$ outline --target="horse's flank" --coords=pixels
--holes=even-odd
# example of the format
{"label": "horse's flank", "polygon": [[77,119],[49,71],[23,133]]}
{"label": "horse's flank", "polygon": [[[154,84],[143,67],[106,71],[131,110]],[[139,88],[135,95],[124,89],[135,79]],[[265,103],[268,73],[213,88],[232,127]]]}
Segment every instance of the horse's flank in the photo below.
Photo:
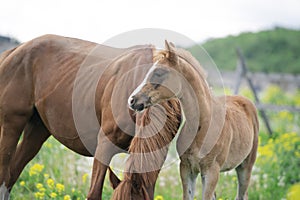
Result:
{"label": "horse's flank", "polygon": [[160,170],[165,160],[168,150],[169,144],[175,136],[180,125],[181,119],[179,101],[174,99],[163,103],[154,107],[149,108],[142,113],[137,113],[137,125],[136,135],[133,139],[129,148],[130,155],[126,163],[126,167],[124,175],[124,179],[115,190],[112,199],[114,200],[143,199],[153,199],[155,183],[157,179]]}

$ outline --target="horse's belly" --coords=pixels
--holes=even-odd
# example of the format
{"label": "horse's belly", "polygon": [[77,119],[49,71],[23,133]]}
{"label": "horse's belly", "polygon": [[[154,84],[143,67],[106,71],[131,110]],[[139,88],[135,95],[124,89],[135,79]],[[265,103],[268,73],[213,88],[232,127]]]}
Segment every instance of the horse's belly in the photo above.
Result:
{"label": "horse's belly", "polygon": [[68,148],[78,153],[83,155],[90,156],[94,154],[96,148],[97,142],[97,137],[99,130],[98,126],[96,127],[92,127],[92,126],[87,129],[83,130],[81,126],[76,125],[76,120],[74,120],[71,103],[68,100],[55,96],[56,98],[50,96],[44,100],[36,103],[36,107],[39,114],[42,120],[49,131],[53,137],[57,139],[61,143]]}
{"label": "horse's belly", "polygon": [[92,138],[94,138],[95,139],[86,140],[85,138],[85,140],[79,137],[72,139],[66,138],[68,139],[55,135],[53,135],[59,142],[71,150],[81,155],[86,156],[93,156],[95,153],[97,142],[96,136]]}
{"label": "horse's belly", "polygon": [[235,168],[241,164],[245,159],[248,156],[249,152],[248,154],[243,154],[236,156],[238,157],[233,157],[236,155],[232,155],[230,154],[229,153],[228,158],[223,165],[221,169],[221,171],[226,171],[231,170]]}
{"label": "horse's belly", "polygon": [[221,169],[221,171],[225,171],[233,169],[240,165],[247,157],[251,151],[252,150],[253,142],[253,130],[252,132],[249,128],[248,130],[243,130],[245,131],[249,131],[248,134],[242,134],[246,132],[242,132],[234,134],[234,137],[231,143],[228,155],[226,160],[223,165]]}

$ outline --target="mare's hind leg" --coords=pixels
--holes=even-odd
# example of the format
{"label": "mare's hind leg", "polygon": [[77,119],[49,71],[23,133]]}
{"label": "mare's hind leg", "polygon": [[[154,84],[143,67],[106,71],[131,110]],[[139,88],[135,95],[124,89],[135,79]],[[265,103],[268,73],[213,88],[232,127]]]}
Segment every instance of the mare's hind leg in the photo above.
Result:
{"label": "mare's hind leg", "polygon": [[47,140],[50,135],[49,131],[47,130],[39,116],[36,110],[34,114],[32,117],[25,127],[22,141],[20,143],[17,148],[13,161],[10,166],[11,176],[9,184],[9,188],[12,188],[24,168],[29,161],[37,154],[41,147],[43,143]]}
{"label": "mare's hind leg", "polygon": [[28,112],[20,112],[19,111],[17,115],[16,112],[2,113],[1,119],[0,142],[0,187],[1,185],[0,194],[0,199],[8,199],[8,192],[10,188],[8,186],[10,178],[10,167],[11,161],[14,156],[19,139],[27,121],[30,116],[32,111]]}

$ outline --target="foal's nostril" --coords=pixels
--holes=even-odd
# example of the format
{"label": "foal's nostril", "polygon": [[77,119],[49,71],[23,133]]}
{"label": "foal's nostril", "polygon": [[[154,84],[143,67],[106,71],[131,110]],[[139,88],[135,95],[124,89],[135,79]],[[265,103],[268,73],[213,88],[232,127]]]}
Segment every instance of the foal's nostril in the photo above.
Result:
{"label": "foal's nostril", "polygon": [[144,110],[145,106],[144,108],[144,104],[139,104],[135,106],[135,110],[140,111]]}

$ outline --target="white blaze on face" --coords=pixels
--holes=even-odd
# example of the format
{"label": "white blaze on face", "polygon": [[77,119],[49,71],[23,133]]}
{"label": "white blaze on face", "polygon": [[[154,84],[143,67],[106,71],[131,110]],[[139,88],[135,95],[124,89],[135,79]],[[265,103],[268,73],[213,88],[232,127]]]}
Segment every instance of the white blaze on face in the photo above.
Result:
{"label": "white blaze on face", "polygon": [[0,187],[0,200],[9,200],[9,193],[7,187],[6,188],[5,183],[3,183]]}
{"label": "white blaze on face", "polygon": [[128,100],[128,104],[130,107],[130,102],[133,96],[140,92],[141,90],[144,86],[144,84],[145,86],[150,75],[157,67],[157,65],[158,61],[156,61],[151,67],[147,73],[144,79],[141,83],[132,93],[129,97]]}

